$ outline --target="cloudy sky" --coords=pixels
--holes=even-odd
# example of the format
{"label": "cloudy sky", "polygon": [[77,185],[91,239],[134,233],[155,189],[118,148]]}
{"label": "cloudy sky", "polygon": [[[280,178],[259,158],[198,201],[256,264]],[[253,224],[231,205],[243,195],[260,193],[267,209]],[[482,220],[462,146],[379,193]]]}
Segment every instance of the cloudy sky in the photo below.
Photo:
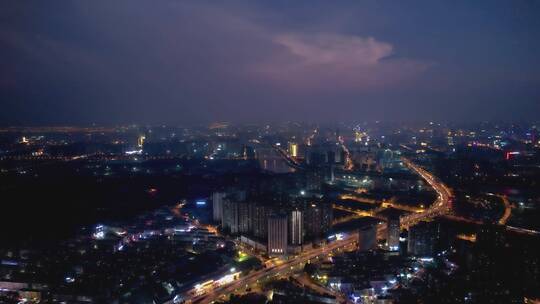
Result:
{"label": "cloudy sky", "polygon": [[203,123],[219,120],[248,122],[297,120],[326,122],[375,120],[414,121],[423,120],[468,121],[494,119],[525,120],[540,119],[540,1],[465,1],[231,1],[171,1],[163,0],[59,1],[0,1],[0,124],[174,123],[179,124]]}

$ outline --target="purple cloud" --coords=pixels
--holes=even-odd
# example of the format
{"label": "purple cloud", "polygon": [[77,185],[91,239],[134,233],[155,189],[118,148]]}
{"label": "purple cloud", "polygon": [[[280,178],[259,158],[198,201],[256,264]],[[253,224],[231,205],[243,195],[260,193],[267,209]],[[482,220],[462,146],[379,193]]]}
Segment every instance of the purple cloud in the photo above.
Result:
{"label": "purple cloud", "polygon": [[326,89],[330,88],[359,89],[375,88],[383,86],[396,85],[410,80],[429,67],[429,63],[416,60],[391,58],[394,54],[394,46],[387,42],[379,41],[372,37],[363,37],[334,33],[303,34],[299,33],[285,33],[272,36],[272,42],[281,47],[282,51],[272,55],[264,62],[255,67],[256,71],[265,77],[282,85],[299,89]]}

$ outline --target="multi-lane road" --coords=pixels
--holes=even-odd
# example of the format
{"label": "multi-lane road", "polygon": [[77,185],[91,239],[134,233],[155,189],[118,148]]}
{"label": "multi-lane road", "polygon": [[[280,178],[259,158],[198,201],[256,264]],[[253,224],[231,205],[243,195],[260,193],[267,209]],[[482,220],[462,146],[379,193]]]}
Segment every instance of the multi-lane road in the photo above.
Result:
{"label": "multi-lane road", "polygon": [[199,303],[201,304],[214,302],[221,297],[232,293],[236,290],[241,289],[256,283],[261,280],[275,276],[286,274],[292,271],[298,271],[297,267],[302,265],[313,259],[321,256],[325,256],[334,251],[354,244],[358,239],[358,235],[354,233],[347,236],[342,240],[338,240],[321,247],[312,249],[303,253],[284,262],[283,264],[271,266],[251,273],[239,279],[228,285],[216,288],[210,292],[200,295],[194,295],[190,294],[183,296],[187,303]]}
{"label": "multi-lane road", "polygon": [[[476,224],[482,224],[482,222],[473,220],[450,214],[453,194],[451,190],[430,173],[403,157],[403,161],[405,165],[418,174],[436,191],[438,195],[436,202],[424,212],[409,215],[401,219],[402,226],[407,227],[416,224],[418,221],[432,217],[443,215],[452,220],[466,222]],[[505,208],[504,212],[498,223],[505,226],[507,230],[516,233],[532,235],[540,235],[540,231],[510,226],[506,225],[508,220],[511,215],[511,204],[506,196],[499,196],[502,200]]]}
{"label": "multi-lane road", "polygon": [[432,205],[423,212],[410,214],[401,218],[401,225],[406,228],[420,221],[438,216],[448,214],[451,210],[452,199],[453,195],[451,190],[436,177],[429,172],[405,158],[402,158],[403,163],[410,169],[422,177],[437,193],[437,199]]}

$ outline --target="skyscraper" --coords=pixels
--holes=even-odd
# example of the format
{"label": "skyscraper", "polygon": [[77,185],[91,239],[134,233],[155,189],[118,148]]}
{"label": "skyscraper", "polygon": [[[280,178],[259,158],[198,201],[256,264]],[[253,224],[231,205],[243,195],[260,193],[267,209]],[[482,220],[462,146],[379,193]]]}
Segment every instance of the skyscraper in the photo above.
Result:
{"label": "skyscraper", "polygon": [[302,245],[303,243],[304,230],[303,219],[303,212],[299,210],[294,210],[290,212],[289,221],[289,235],[290,243],[293,245]]}
{"label": "skyscraper", "polygon": [[287,216],[283,215],[273,215],[268,220],[268,253],[270,256],[283,255],[287,254],[287,242],[288,244],[287,235]]}

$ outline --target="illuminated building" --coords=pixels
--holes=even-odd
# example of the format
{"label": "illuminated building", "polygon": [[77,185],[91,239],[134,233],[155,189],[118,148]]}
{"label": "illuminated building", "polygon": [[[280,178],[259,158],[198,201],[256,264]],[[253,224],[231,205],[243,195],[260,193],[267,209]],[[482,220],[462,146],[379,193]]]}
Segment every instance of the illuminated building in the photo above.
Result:
{"label": "illuminated building", "polygon": [[366,138],[366,141],[369,141],[368,134],[365,132],[360,131],[357,126],[357,128],[355,128],[354,133],[355,138],[354,139],[355,142],[358,143],[362,142],[363,138]]}
{"label": "illuminated building", "polygon": [[453,137],[452,136],[448,136],[447,139],[447,143],[449,146],[453,146],[455,145],[455,141]]}
{"label": "illuminated building", "polygon": [[[42,294],[42,292],[38,290],[34,290],[26,288],[22,289],[20,289],[18,293],[20,298],[27,300],[30,300],[30,302],[37,302],[37,303],[41,302]],[[22,301],[25,302],[27,301]]]}
{"label": "illuminated building", "polygon": [[518,151],[510,151],[505,153],[505,158],[506,160],[510,160],[513,156],[518,155],[521,153]]}
{"label": "illuminated building", "polygon": [[241,272],[236,272],[234,273],[228,274],[219,279],[220,280],[215,281],[215,284],[217,287],[232,283],[232,282],[240,277]]}
{"label": "illuminated building", "polygon": [[93,237],[96,239],[104,239],[106,234],[106,227],[103,225],[97,225],[95,228],[95,232],[93,233]]}
{"label": "illuminated building", "polygon": [[298,157],[298,145],[296,143],[290,142],[289,145],[289,152],[290,156],[294,157]]}
{"label": "illuminated building", "polygon": [[287,216],[281,215],[275,215],[268,218],[268,252],[269,256],[284,255],[287,253],[287,242],[288,244],[287,235]]}
{"label": "illuminated building", "polygon": [[303,233],[304,235],[303,226],[303,212],[299,210],[294,210],[290,212],[289,223],[289,238],[292,245],[302,245],[303,241]]}
{"label": "illuminated building", "polygon": [[234,201],[231,199],[225,199],[223,202],[223,212],[222,225],[223,229],[228,230],[232,234],[237,234],[239,225],[238,210],[238,201]]}
{"label": "illuminated building", "polygon": [[232,234],[247,233],[250,229],[249,204],[246,202],[228,198],[223,201],[223,212],[222,227],[227,230]]}
{"label": "illuminated building", "polygon": [[213,220],[216,222],[221,222],[223,218],[223,201],[225,197],[226,194],[223,192],[214,192],[212,196],[213,206]]}
{"label": "illuminated building", "polygon": [[400,226],[400,220],[399,216],[393,215],[388,217],[387,226],[387,245],[390,250],[398,250],[399,248]]}
{"label": "illuminated building", "polygon": [[145,135],[140,135],[138,138],[138,142],[137,140],[138,146],[140,148],[142,148],[144,144],[146,138]]}
{"label": "illuminated building", "polygon": [[248,202],[242,201],[237,203],[238,205],[238,232],[242,234],[245,234],[251,232],[251,219],[249,210],[250,205]]}
{"label": "illuminated building", "polygon": [[245,221],[241,222],[240,218],[241,216],[248,217],[248,211],[246,211],[249,205],[245,202],[246,198],[246,194],[245,191],[241,191],[234,189],[229,189],[224,199],[223,197],[222,212],[223,216],[221,221],[223,229],[233,234],[238,234],[240,231],[240,225],[245,225]]}
{"label": "illuminated building", "polygon": [[355,142],[361,142],[362,138],[362,133],[358,131],[355,131]]}

